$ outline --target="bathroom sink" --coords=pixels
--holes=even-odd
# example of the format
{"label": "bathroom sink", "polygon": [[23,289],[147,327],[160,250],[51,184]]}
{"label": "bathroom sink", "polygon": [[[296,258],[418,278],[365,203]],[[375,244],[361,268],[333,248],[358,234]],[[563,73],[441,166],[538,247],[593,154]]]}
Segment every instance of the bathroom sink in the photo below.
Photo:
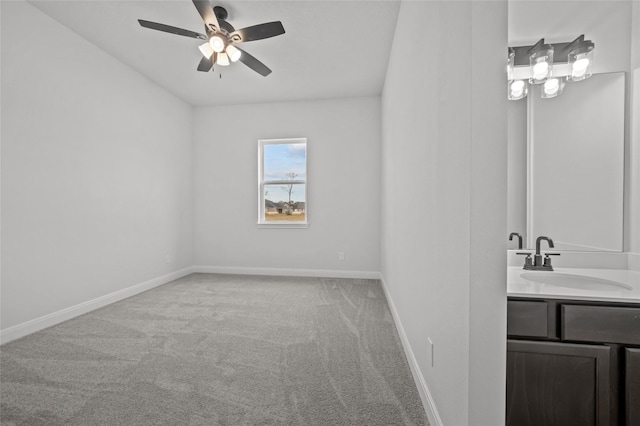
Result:
{"label": "bathroom sink", "polygon": [[525,272],[520,274],[521,278],[531,281],[554,286],[560,287],[580,289],[600,291],[608,291],[624,289],[631,290],[632,286],[620,282],[596,277],[547,271],[541,271],[537,272]]}

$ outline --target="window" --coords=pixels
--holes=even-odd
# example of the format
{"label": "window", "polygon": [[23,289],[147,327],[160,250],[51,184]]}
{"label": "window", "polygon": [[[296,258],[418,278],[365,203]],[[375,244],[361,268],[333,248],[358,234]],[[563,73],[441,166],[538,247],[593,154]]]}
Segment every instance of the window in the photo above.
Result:
{"label": "window", "polygon": [[258,224],[267,227],[308,227],[307,182],[307,142],[306,138],[290,139],[259,140],[258,187],[259,194],[258,207]]}

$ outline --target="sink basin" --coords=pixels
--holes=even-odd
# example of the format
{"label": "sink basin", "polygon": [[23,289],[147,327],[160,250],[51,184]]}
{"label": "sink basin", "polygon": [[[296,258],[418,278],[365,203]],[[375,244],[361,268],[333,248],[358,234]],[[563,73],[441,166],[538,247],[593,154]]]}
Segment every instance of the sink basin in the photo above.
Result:
{"label": "sink basin", "polygon": [[548,285],[560,287],[600,291],[608,291],[625,289],[630,290],[633,288],[629,285],[611,280],[595,277],[555,272],[540,271],[538,272],[525,272],[520,275],[523,279]]}

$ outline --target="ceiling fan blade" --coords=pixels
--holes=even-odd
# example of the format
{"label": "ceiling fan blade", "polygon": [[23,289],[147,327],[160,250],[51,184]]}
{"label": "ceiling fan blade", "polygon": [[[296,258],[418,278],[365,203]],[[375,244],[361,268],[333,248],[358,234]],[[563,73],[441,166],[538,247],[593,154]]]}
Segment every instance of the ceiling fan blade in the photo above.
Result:
{"label": "ceiling fan blade", "polygon": [[228,21],[221,19],[218,20],[218,21],[221,28],[228,32],[229,33],[231,33],[235,31],[235,29]]}
{"label": "ceiling fan blade", "polygon": [[[256,25],[237,30],[230,34],[230,38],[235,41],[245,42],[264,39],[280,35],[285,33],[284,27],[280,21],[270,22]],[[237,41],[236,36],[241,37]]]}
{"label": "ceiling fan blade", "polygon": [[212,69],[213,65],[214,58],[213,54],[211,58],[209,58],[203,57],[200,62],[197,68],[198,71],[204,72],[208,72]]}
{"label": "ceiling fan blade", "polygon": [[220,28],[219,23],[209,0],[192,0],[195,6],[202,18],[204,22],[207,27],[214,27],[217,32]]}
{"label": "ceiling fan blade", "polygon": [[198,39],[207,40],[207,37],[203,34],[184,29],[179,28],[163,24],[138,19],[138,23],[143,27],[165,32],[183,36],[190,37]]}
{"label": "ceiling fan blade", "polygon": [[267,66],[257,59],[242,49],[238,48],[242,53],[239,60],[256,72],[266,77],[268,75],[272,72]]}

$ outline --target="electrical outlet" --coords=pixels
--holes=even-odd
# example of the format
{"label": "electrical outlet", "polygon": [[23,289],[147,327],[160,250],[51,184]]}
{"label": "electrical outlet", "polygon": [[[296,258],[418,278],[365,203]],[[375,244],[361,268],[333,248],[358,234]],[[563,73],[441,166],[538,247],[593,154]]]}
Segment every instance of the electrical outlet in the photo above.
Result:
{"label": "electrical outlet", "polygon": [[427,338],[429,346],[429,352],[431,360],[431,367],[434,367],[434,345],[431,339],[429,338]]}
{"label": "electrical outlet", "polygon": [[171,256],[168,254],[166,254],[165,257],[165,264],[169,264],[171,261]]}
{"label": "electrical outlet", "polygon": [[345,260],[345,256],[344,252],[339,252],[338,255],[338,259],[339,261],[343,261]]}

